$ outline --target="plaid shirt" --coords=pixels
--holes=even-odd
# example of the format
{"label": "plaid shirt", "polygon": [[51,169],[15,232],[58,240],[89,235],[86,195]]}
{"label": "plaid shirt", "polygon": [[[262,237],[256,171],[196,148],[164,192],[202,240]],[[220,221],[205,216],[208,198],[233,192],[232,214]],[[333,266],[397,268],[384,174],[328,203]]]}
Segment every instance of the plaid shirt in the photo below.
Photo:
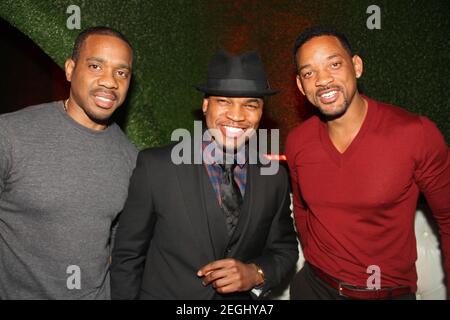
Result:
{"label": "plaid shirt", "polygon": [[[221,198],[220,187],[223,171],[222,167],[214,160],[215,158],[209,153],[207,152],[203,154],[204,156],[204,165],[207,171],[208,175],[217,197],[220,207],[221,205]],[[233,171],[235,181],[239,188],[241,192],[242,198],[244,198],[246,186],[247,178],[247,162],[236,165]],[[203,150],[211,143],[216,143],[214,142],[203,142],[202,146]],[[222,153],[219,147],[214,150]]]}

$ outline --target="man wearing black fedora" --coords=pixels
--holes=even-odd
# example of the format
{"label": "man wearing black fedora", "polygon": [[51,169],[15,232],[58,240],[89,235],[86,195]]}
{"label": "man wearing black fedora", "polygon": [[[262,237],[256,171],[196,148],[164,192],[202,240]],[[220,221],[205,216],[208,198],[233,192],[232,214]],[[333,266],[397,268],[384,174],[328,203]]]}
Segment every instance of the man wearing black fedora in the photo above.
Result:
{"label": "man wearing black fedora", "polygon": [[262,163],[235,162],[235,153],[248,143],[249,132],[257,129],[262,115],[264,97],[276,93],[269,86],[259,55],[253,51],[236,56],[222,51],[214,56],[210,65],[206,84],[197,87],[204,95],[202,107],[207,129],[215,132],[211,141],[202,141],[199,145],[203,151],[212,144],[216,153],[213,159],[206,159],[200,164],[183,163],[176,165],[171,157],[174,145],[144,150],[139,153],[136,168],[131,179],[128,198],[120,220],[112,256],[111,276],[112,299],[248,299],[265,296],[294,269],[298,257],[297,242],[289,208],[290,202],[287,172],[282,167],[273,175],[261,175]]}

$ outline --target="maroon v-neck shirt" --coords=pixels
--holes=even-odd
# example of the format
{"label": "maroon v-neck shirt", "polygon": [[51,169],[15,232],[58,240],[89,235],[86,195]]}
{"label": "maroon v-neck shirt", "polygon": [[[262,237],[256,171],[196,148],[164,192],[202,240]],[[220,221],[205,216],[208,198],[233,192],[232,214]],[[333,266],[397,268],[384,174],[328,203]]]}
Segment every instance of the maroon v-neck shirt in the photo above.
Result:
{"label": "maroon v-neck shirt", "polygon": [[443,250],[447,275],[450,269],[450,177],[449,150],[442,136],[433,123],[426,118],[413,115],[398,107],[379,103],[364,96],[368,103],[368,111],[359,132],[345,151],[341,154],[333,144],[329,136],[326,122],[315,116],[307,120],[291,132],[286,143],[286,153],[293,185],[295,219],[306,260],[330,275],[348,283],[365,287],[372,272],[368,273],[368,268],[374,265],[380,267],[382,287],[408,285],[415,291],[417,279],[415,264],[417,256],[414,223],[418,193],[424,193],[441,228]]}

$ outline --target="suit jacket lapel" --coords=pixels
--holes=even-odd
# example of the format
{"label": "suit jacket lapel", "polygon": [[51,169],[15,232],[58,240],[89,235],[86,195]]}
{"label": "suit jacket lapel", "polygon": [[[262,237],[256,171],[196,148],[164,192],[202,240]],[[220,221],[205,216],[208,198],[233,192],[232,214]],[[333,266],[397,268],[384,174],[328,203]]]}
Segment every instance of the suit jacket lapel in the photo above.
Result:
{"label": "suit jacket lapel", "polygon": [[[258,194],[264,194],[261,189],[265,187],[258,182],[259,174],[259,165],[248,165],[246,192],[242,209],[237,227],[231,239],[228,236],[224,215],[217,201],[215,193],[203,164],[199,165],[177,165],[178,180],[182,191],[187,214],[191,222],[192,227],[196,236],[195,239],[198,243],[198,247],[202,249],[208,261],[223,259],[228,243],[237,242],[228,256],[234,256],[243,241],[245,241],[246,234],[253,216],[261,212],[263,199],[259,199]],[[239,239],[235,239],[241,235]]]}
{"label": "suit jacket lapel", "polygon": [[206,261],[213,261],[215,256],[211,241],[209,234],[209,225],[207,216],[205,212],[203,194],[202,169],[204,170],[203,165],[195,165],[183,164],[181,165],[176,165],[179,184],[183,195],[186,212],[191,222],[191,226],[193,229],[198,246],[206,256]]}

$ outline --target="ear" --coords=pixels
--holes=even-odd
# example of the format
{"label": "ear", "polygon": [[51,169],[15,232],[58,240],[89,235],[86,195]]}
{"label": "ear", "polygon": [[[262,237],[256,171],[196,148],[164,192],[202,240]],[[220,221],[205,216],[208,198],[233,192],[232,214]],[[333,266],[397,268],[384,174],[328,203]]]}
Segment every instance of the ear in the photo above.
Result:
{"label": "ear", "polygon": [[299,74],[298,76],[297,74],[296,79],[297,86],[300,91],[304,96],[305,94],[305,92],[302,85],[301,80]]}
{"label": "ear", "polygon": [[352,59],[353,64],[356,77],[358,79],[362,76],[363,70],[363,63],[362,59],[358,55],[354,55]]}
{"label": "ear", "polygon": [[75,62],[70,58],[68,58],[65,62],[65,72],[67,81],[71,82],[71,80],[74,68],[75,68]]}
{"label": "ear", "polygon": [[209,103],[209,99],[207,98],[203,98],[202,109],[204,115],[207,112]]}

